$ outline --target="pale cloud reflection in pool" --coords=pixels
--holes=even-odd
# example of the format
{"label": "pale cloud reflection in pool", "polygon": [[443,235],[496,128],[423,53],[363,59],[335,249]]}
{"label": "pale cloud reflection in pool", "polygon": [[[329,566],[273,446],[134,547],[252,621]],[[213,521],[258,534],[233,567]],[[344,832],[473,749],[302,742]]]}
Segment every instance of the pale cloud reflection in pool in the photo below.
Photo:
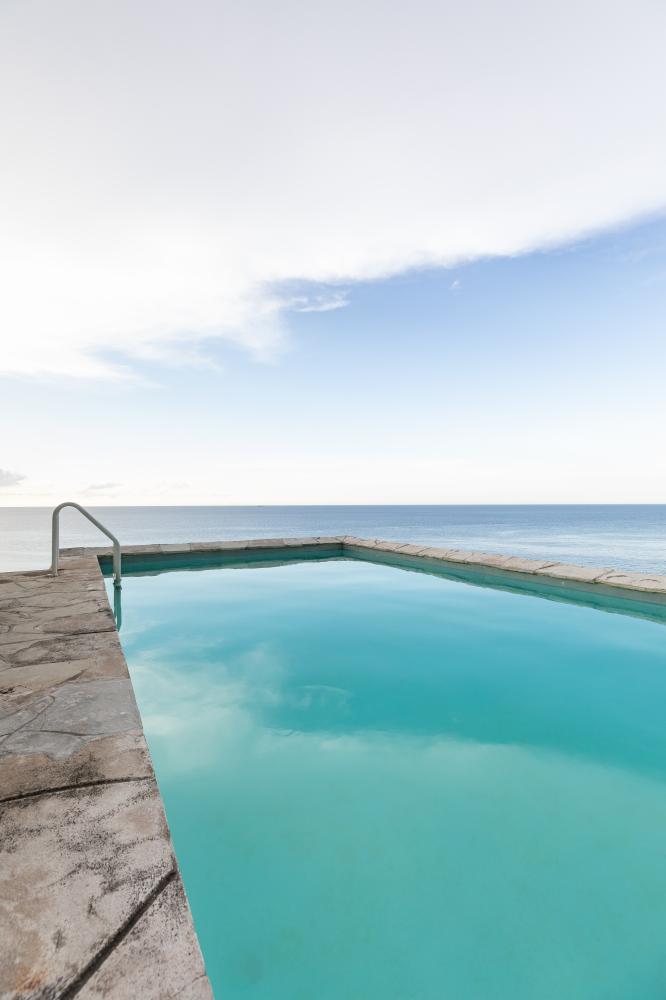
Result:
{"label": "pale cloud reflection in pool", "polygon": [[636,1000],[661,1000],[666,991],[663,928],[666,924],[666,746],[663,722],[666,682],[663,624],[481,588],[375,565],[332,563],[232,572],[221,570],[126,580],[124,643],[198,932],[215,990],[226,1000]]}

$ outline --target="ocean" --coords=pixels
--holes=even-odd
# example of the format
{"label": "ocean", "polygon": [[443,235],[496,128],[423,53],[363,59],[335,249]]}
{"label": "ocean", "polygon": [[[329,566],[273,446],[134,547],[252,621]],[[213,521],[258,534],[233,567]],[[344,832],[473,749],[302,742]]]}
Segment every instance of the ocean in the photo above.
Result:
{"label": "ocean", "polygon": [[[302,506],[90,507],[91,512],[126,544],[240,539],[244,538],[348,534],[512,554],[605,567],[666,574],[666,505],[391,505],[382,506]],[[46,568],[50,562],[50,508],[4,508],[0,508],[0,571]],[[105,544],[103,536],[78,513],[67,509],[61,516],[61,546]]]}

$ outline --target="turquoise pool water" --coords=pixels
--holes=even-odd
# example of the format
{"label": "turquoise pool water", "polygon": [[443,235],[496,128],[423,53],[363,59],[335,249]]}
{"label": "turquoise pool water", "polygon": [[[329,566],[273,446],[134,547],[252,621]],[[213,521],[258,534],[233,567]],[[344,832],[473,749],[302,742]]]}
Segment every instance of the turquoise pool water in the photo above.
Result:
{"label": "turquoise pool water", "polygon": [[215,993],[222,1000],[654,1000],[666,996],[666,631],[662,622],[488,587],[374,563],[341,559],[127,577],[123,580],[123,640],[194,918]]}

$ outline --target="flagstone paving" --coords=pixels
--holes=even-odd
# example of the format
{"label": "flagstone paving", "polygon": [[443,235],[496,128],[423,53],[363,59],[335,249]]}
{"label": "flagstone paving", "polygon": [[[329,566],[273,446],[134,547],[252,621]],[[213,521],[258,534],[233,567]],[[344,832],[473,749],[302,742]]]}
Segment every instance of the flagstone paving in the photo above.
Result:
{"label": "flagstone paving", "polygon": [[47,1000],[77,996],[115,1000],[175,997],[203,1000],[212,996],[179,873],[128,672],[96,556],[63,557],[62,572],[56,579],[46,573],[0,574],[0,950],[0,997],[15,1000]]}

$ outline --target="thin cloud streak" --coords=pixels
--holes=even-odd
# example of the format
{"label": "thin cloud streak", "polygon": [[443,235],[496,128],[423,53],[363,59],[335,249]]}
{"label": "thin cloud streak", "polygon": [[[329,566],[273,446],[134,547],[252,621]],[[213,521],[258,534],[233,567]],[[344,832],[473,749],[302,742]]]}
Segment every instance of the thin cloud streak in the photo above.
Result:
{"label": "thin cloud streak", "polygon": [[105,482],[107,483],[91,484],[85,488],[82,492],[87,495],[98,494],[108,494],[116,490],[122,486],[122,483],[114,482]]}
{"label": "thin cloud streak", "polygon": [[22,474],[3,469],[0,469],[0,488],[9,487],[17,485],[25,480],[26,476]]}
{"label": "thin cloud streak", "polygon": [[291,309],[292,311],[304,313],[317,312],[326,312],[344,308],[349,305],[350,301],[347,293],[338,293],[330,296],[317,296],[313,297],[301,296],[297,297],[292,300]]}

